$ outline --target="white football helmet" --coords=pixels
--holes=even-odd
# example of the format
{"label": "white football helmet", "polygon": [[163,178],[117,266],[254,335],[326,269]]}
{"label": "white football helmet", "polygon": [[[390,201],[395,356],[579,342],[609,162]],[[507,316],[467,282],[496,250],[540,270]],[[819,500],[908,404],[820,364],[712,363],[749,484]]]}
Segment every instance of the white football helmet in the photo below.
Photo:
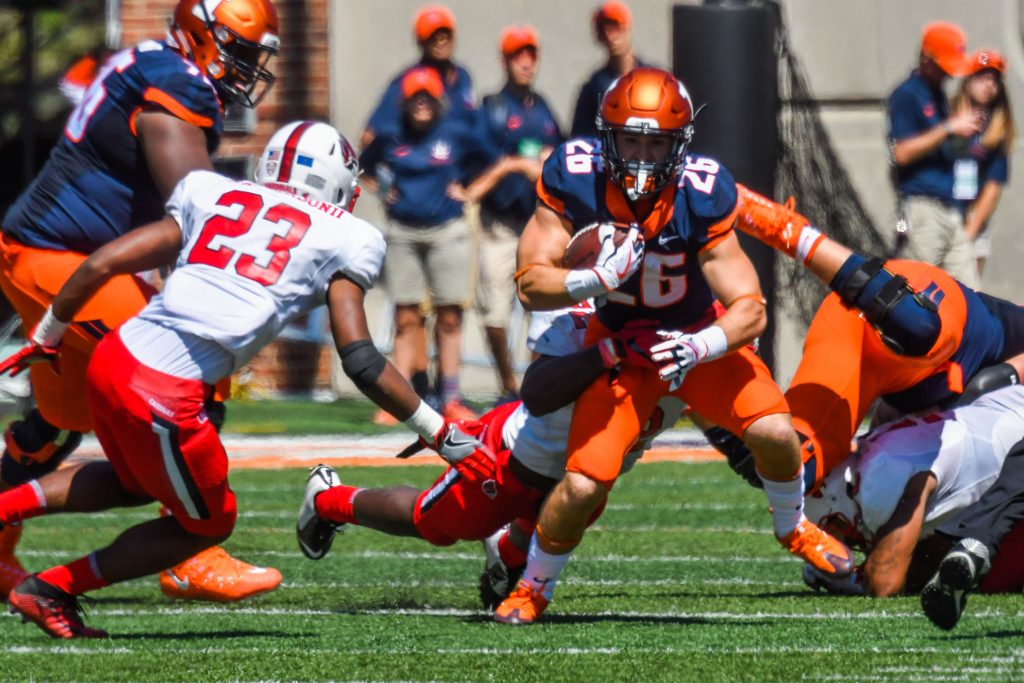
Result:
{"label": "white football helmet", "polygon": [[352,210],[359,195],[358,177],[359,171],[357,156],[351,145],[341,133],[328,124],[314,121],[297,121],[286,125],[273,135],[262,153],[255,174],[255,181],[261,184],[286,186],[302,195],[309,196]]}

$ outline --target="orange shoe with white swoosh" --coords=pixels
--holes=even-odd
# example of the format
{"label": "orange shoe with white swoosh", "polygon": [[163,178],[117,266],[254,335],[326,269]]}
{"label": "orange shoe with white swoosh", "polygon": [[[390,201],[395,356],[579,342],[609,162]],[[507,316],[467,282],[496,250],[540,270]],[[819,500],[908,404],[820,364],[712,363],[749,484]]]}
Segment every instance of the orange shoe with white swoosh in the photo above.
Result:
{"label": "orange shoe with white swoosh", "polygon": [[219,546],[215,546],[159,574],[159,584],[162,592],[170,598],[184,600],[197,600],[217,602],[233,602],[274,590],[282,582],[282,575],[277,569],[258,567],[234,558]]}

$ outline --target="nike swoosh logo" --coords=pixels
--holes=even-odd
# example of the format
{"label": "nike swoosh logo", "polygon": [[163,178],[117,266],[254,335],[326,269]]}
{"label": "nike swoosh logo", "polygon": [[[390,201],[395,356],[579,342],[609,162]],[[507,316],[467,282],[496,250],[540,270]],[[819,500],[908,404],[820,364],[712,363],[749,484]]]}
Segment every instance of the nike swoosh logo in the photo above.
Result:
{"label": "nike swoosh logo", "polygon": [[179,578],[172,570],[167,570],[167,574],[178,588],[184,591],[188,589],[190,585],[190,581],[187,576],[183,579]]}
{"label": "nike swoosh logo", "polygon": [[680,239],[679,235],[662,232],[659,236],[658,241],[659,246],[665,246],[669,242],[675,239]]}
{"label": "nike swoosh logo", "polygon": [[630,268],[633,258],[632,253],[629,260],[626,264],[623,270],[618,272],[617,276],[620,281],[629,273]]}
{"label": "nike swoosh logo", "polygon": [[465,440],[459,440],[457,435],[449,433],[445,438],[444,443],[445,446],[451,446],[455,447],[460,446],[475,446],[479,444],[478,440],[468,435]]}

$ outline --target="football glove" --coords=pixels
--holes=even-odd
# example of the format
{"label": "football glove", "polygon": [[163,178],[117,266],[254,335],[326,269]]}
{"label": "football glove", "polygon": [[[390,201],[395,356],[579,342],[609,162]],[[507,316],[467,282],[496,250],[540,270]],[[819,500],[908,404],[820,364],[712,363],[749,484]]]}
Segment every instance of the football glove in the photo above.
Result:
{"label": "football glove", "polygon": [[482,443],[480,437],[488,426],[478,421],[470,421],[452,420],[445,418],[441,427],[431,440],[421,437],[397,455],[398,458],[407,458],[424,448],[432,449],[469,481],[475,481],[479,479],[494,478],[497,468],[497,459],[493,452]]}
{"label": "football glove", "polygon": [[659,377],[670,384],[670,391],[675,391],[680,387],[688,371],[703,359],[707,354],[707,347],[699,342],[693,335],[674,331],[659,330],[658,334],[662,341],[650,347],[651,358],[658,367]]}
{"label": "football glove", "polygon": [[860,567],[855,568],[853,572],[842,577],[837,577],[826,575],[811,564],[805,563],[802,572],[803,581],[808,587],[816,591],[824,590],[828,593],[834,595],[864,595],[863,577]]}
{"label": "football glove", "polygon": [[597,274],[605,288],[609,292],[616,289],[639,269],[643,261],[644,251],[644,238],[638,227],[634,225],[630,227],[626,239],[620,244],[615,246],[614,235],[619,228],[612,224],[607,223],[599,225],[598,229],[601,240],[601,247],[593,269]]}
{"label": "football glove", "polygon": [[12,377],[18,375],[33,364],[40,362],[48,362],[53,364],[55,371],[59,372],[58,359],[58,348],[69,324],[59,320],[54,315],[51,308],[48,308],[40,321],[33,330],[29,338],[29,345],[23,348],[0,363],[0,376],[9,373]]}

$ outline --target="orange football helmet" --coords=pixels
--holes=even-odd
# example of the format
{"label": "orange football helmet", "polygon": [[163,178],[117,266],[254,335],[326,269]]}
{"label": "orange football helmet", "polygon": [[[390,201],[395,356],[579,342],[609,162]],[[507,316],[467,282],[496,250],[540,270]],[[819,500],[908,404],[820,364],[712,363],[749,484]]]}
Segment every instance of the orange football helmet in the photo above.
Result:
{"label": "orange football helmet", "polygon": [[268,61],[279,51],[278,22],[276,11],[269,0],[180,0],[174,12],[170,28],[170,37],[184,56],[194,62],[212,82],[224,104],[236,103],[253,108],[266,94],[276,78],[267,68]]}
{"label": "orange football helmet", "polygon": [[[611,179],[625,191],[631,200],[662,189],[676,179],[684,162],[686,150],[693,136],[694,109],[686,87],[669,72],[654,68],[638,68],[617,79],[604,94],[597,119],[597,129],[602,142],[602,155],[606,171]],[[627,160],[619,153],[616,136],[620,131],[632,134],[668,136],[672,139],[668,157],[663,161],[641,160]]]}

